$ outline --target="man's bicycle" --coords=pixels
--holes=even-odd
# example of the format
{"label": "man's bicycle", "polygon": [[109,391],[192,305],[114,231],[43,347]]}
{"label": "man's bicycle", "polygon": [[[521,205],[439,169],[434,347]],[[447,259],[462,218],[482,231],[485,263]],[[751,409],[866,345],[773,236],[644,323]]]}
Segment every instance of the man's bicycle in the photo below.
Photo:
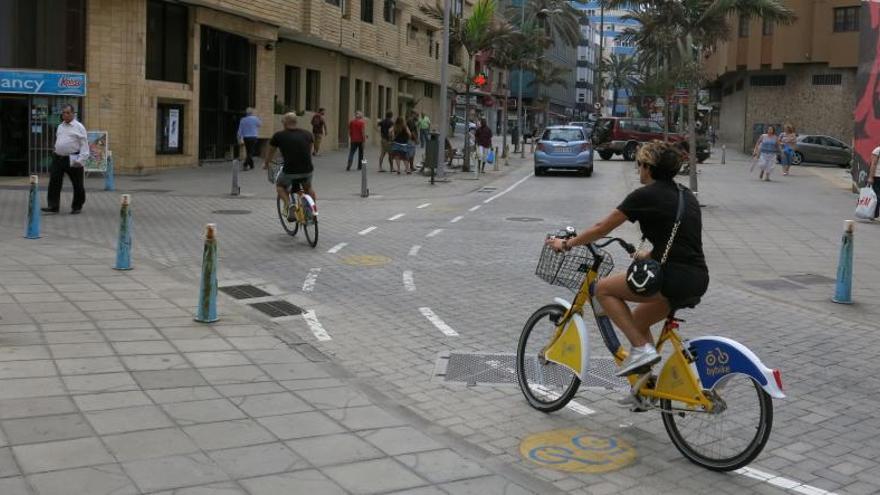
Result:
{"label": "man's bicycle", "polygon": [[[690,461],[712,470],[731,471],[747,465],[760,453],[770,436],[773,415],[772,398],[784,398],[780,371],[767,368],[751,350],[734,340],[713,336],[683,339],[678,335],[679,323],[674,308],[667,317],[656,346],[659,352],[669,348],[657,374],[647,369],[629,376],[631,411],[659,410],[665,428],[675,446]],[[590,356],[589,335],[583,315],[585,306],[592,312],[600,335],[619,366],[628,354],[620,343],[610,320],[597,300],[593,298],[596,282],[613,270],[612,256],[601,248],[616,242],[631,254],[636,250],[632,245],[619,238],[604,238],[598,243],[576,247],[559,254],[545,244],[535,273],[546,282],[577,291],[572,302],[556,297],[554,303],[541,307],[526,322],[518,343],[516,371],[521,390],[532,407],[543,412],[553,412],[565,406],[573,397],[589,371]],[[574,237],[570,228],[567,233],[556,237]]]}
{"label": "man's bicycle", "polygon": [[[308,243],[312,248],[316,247],[318,240],[318,212],[316,203],[311,196],[303,190],[302,184],[298,184],[298,188],[295,192],[288,188],[289,199],[287,208],[280,197],[276,197],[276,207],[279,219],[284,230],[291,236],[295,236],[301,227]],[[281,171],[281,165],[276,163],[269,167],[268,177],[270,182],[275,183]]]}

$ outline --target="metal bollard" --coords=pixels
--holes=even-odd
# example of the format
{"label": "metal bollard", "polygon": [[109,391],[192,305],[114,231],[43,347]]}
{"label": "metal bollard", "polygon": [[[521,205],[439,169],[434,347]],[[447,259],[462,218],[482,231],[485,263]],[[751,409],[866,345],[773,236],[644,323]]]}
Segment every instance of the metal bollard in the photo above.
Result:
{"label": "metal bollard", "polygon": [[239,181],[240,161],[238,158],[232,160],[232,183],[231,196],[238,196],[240,193]]}
{"label": "metal bollard", "polygon": [[203,255],[201,281],[199,291],[199,296],[197,312],[195,321],[206,323],[214,322],[218,320],[217,311],[217,295],[218,285],[217,278],[218,248],[216,236],[216,224],[206,224],[206,231]]}
{"label": "metal bollard", "polygon": [[361,197],[366,199],[369,195],[369,191],[367,185],[367,160],[363,159],[360,163],[361,175]]}
{"label": "metal bollard", "polygon": [[117,244],[116,263],[113,268],[117,270],[131,270],[132,224],[132,215],[130,205],[131,199],[129,194],[121,194],[120,224]]}
{"label": "metal bollard", "polygon": [[853,304],[851,295],[852,285],[853,242],[854,224],[854,220],[845,220],[845,232],[842,237],[837,273],[837,277],[834,296],[832,298],[833,302],[841,304]]}
{"label": "metal bollard", "polygon": [[498,171],[500,170],[499,161],[500,160],[498,152],[498,147],[494,147],[493,171]]}
{"label": "metal bollard", "polygon": [[722,150],[721,160],[721,164],[726,164],[726,145],[724,144],[723,143],[721,148]]}
{"label": "metal bollard", "polygon": [[30,185],[28,201],[27,220],[25,238],[30,239],[36,239],[40,238],[40,224],[41,216],[38,181],[39,175],[30,175]]}
{"label": "metal bollard", "polygon": [[112,156],[112,152],[108,151],[107,154],[107,167],[104,174],[105,181],[104,188],[105,191],[115,191],[115,178],[114,161]]}

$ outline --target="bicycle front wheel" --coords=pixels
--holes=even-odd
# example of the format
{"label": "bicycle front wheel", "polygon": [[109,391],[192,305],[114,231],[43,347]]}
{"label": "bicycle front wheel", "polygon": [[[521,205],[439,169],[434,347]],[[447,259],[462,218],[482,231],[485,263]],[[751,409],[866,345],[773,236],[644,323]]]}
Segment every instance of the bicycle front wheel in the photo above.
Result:
{"label": "bicycle front wheel", "polygon": [[279,219],[286,233],[292,236],[295,236],[298,230],[299,226],[296,221],[290,222],[287,217],[287,212],[285,208],[284,203],[281,198],[276,198],[276,207],[278,214]]}
{"label": "bicycle front wheel", "polygon": [[557,323],[566,311],[562,305],[552,304],[538,309],[527,321],[521,333],[516,356],[517,376],[520,387],[531,407],[543,412],[554,412],[568,404],[578,390],[581,381],[576,374],[566,367],[543,359],[542,352],[555,336]]}
{"label": "bicycle front wheel", "polygon": [[752,377],[737,373],[728,375],[718,382],[713,390],[706,393],[716,405],[712,413],[699,410],[687,411],[670,411],[671,407],[685,407],[667,399],[661,401],[663,423],[673,443],[684,456],[695,464],[717,471],[732,471],[747,465],[759,455],[770,436],[773,414],[771,398]]}
{"label": "bicycle front wheel", "polygon": [[307,241],[312,248],[316,247],[318,240],[318,221],[317,217],[309,215],[306,220],[302,225],[304,233],[306,237]]}

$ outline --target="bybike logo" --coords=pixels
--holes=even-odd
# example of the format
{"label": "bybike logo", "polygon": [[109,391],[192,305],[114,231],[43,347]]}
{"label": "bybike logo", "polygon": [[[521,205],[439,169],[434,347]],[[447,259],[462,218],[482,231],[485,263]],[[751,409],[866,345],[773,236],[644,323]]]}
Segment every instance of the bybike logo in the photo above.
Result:
{"label": "bybike logo", "polygon": [[584,473],[603,473],[619,469],[633,462],[636,457],[636,450],[621,438],[596,435],[577,429],[564,429],[534,434],[525,438],[520,445],[520,452],[523,457],[543,467],[562,471]]}
{"label": "bybike logo", "polygon": [[81,87],[83,83],[82,78],[66,76],[61,76],[58,83],[59,87],[70,88],[76,88]]}
{"label": "bybike logo", "polygon": [[731,368],[727,365],[729,362],[729,354],[723,351],[720,347],[716,347],[714,350],[710,350],[706,355],[704,359],[704,363],[706,367],[706,373],[710,376],[714,376],[727,374],[731,372]]}

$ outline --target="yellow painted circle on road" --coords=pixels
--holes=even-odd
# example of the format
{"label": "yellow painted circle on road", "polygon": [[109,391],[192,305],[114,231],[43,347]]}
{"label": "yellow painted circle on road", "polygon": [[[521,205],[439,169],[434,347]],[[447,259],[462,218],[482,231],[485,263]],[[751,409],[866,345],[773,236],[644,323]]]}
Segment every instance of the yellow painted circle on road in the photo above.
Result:
{"label": "yellow painted circle on road", "polygon": [[379,255],[353,255],[342,258],[343,263],[354,266],[360,266],[373,267],[387,265],[391,260],[391,258]]}
{"label": "yellow painted circle on road", "polygon": [[570,428],[537,433],[527,437],[519,444],[522,457],[545,468],[569,472],[588,473],[602,473],[621,469],[634,461],[637,455],[636,450],[627,442],[617,437],[594,434],[578,428]]}

